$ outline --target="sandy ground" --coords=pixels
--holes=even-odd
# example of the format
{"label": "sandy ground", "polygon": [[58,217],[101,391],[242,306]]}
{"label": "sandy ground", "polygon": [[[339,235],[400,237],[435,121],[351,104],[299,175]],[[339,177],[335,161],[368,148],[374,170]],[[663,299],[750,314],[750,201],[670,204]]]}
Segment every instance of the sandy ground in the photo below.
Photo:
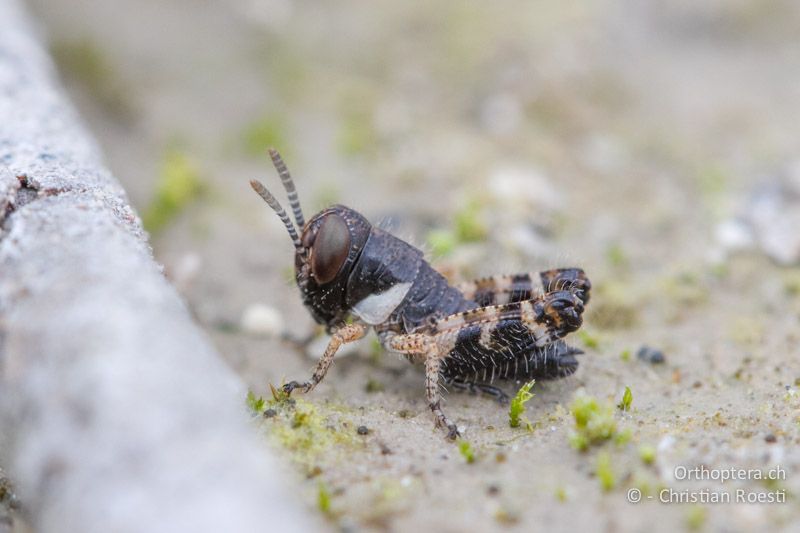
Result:
{"label": "sandy ground", "polygon": [[[551,2],[495,4],[426,2],[317,5],[289,0],[126,2],[36,0],[32,3],[64,68],[67,85],[135,204],[144,212],[153,200],[164,152],[176,145],[198,170],[207,192],[154,236],[154,251],[221,352],[257,395],[269,396],[267,384],[306,377],[314,361],[282,341],[242,331],[241,316],[254,303],[277,309],[289,333],[305,336],[314,326],[288,279],[292,249],[279,223],[246,185],[252,176],[280,189],[259,143],[272,142],[282,150],[296,178],[307,216],[332,199],[357,208],[374,221],[387,220],[415,244],[436,248],[431,232],[457,232],[465,217],[481,229],[473,243],[457,239],[434,264],[459,278],[570,265],[583,266],[596,286],[583,336],[571,340],[586,350],[577,373],[566,380],[536,384],[526,414],[534,429],[509,428],[507,409],[485,398],[450,393],[446,405],[476,455],[472,464],[434,428],[425,405],[421,370],[377,352],[370,338],[337,362],[322,386],[294,406],[280,405],[274,418],[254,420],[266,440],[295,464],[309,512],[326,512],[331,530],[573,530],[634,531],[799,529],[800,466],[798,412],[800,284],[797,267],[779,267],[759,252],[732,253],[716,232],[763,182],[783,174],[798,161],[800,110],[800,13],[792,2],[744,2]],[[569,442],[576,425],[569,408],[578,390],[614,406],[627,385],[633,392],[632,410],[613,414],[624,443],[604,442],[579,453]],[[781,469],[783,480],[681,480],[685,469]],[[732,503],[662,503],[673,494],[706,498],[730,493]],[[747,495],[785,493],[786,503],[736,503],[737,488]],[[666,362],[656,366],[635,357],[643,344],[663,351]],[[99,57],[89,70],[73,51],[90,49]],[[629,503],[629,490],[641,490],[643,502]]]}

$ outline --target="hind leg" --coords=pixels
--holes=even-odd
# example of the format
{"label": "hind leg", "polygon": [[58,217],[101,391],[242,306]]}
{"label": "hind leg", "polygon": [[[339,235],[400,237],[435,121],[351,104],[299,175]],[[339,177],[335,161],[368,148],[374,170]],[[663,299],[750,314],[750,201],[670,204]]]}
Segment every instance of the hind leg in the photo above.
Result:
{"label": "hind leg", "polygon": [[548,292],[562,290],[571,290],[585,305],[589,300],[591,284],[582,269],[576,268],[559,268],[535,273],[524,273],[492,276],[457,284],[455,285],[467,299],[473,300],[481,306],[489,306],[523,301]]}

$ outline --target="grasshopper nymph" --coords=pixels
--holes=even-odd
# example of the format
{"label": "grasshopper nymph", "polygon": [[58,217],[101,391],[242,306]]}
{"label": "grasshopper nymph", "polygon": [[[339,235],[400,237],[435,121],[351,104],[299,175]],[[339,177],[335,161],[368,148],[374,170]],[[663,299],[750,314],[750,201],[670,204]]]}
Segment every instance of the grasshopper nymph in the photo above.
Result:
{"label": "grasshopper nymph", "polygon": [[331,338],[309,381],[292,381],[283,386],[286,394],[298,389],[309,393],[325,376],[340,345],[361,339],[372,326],[385,349],[405,356],[412,363],[424,364],[426,397],[437,425],[447,429],[450,439],[460,435],[456,426],[443,412],[440,402],[440,385],[446,383],[460,389],[478,390],[504,400],[505,393],[491,384],[496,379],[551,379],[570,375],[576,370],[578,349],[569,346],[561,339],[581,326],[584,307],[589,301],[591,283],[580,268],[565,268],[506,276],[495,276],[453,286],[424,260],[422,251],[370,223],[360,213],[339,204],[327,208],[305,221],[293,180],[279,154],[271,149],[269,153],[287,192],[296,227],[275,197],[259,181],[250,181],[253,188],[280,217],[295,247],[295,275],[304,303],[318,323],[325,325]]}

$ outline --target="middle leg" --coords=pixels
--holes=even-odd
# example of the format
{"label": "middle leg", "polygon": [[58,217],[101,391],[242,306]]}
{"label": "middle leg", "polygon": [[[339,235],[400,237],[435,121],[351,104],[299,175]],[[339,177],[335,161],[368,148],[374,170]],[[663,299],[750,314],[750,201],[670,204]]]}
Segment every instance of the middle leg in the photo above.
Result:
{"label": "middle leg", "polygon": [[442,359],[447,352],[443,355],[437,337],[419,333],[412,334],[395,335],[387,339],[388,348],[395,352],[410,355],[412,360],[418,357],[424,359],[426,380],[425,384],[426,396],[429,407],[435,418],[437,427],[447,428],[449,439],[455,439],[460,436],[457,426],[445,415],[441,407],[440,387]]}

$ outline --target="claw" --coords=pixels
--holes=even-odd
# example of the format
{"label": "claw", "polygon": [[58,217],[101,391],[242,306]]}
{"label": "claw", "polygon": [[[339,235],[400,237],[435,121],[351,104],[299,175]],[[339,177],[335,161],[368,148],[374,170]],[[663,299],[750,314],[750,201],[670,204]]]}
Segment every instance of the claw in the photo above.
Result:
{"label": "claw", "polygon": [[289,397],[293,391],[298,388],[301,388],[303,393],[307,393],[310,389],[310,383],[306,382],[307,383],[300,383],[296,381],[292,381],[285,384],[282,388],[284,393],[286,393]]}
{"label": "claw", "polygon": [[450,440],[456,440],[456,439],[461,437],[461,435],[456,425],[454,424],[450,424],[447,426],[448,432],[447,438]]}

